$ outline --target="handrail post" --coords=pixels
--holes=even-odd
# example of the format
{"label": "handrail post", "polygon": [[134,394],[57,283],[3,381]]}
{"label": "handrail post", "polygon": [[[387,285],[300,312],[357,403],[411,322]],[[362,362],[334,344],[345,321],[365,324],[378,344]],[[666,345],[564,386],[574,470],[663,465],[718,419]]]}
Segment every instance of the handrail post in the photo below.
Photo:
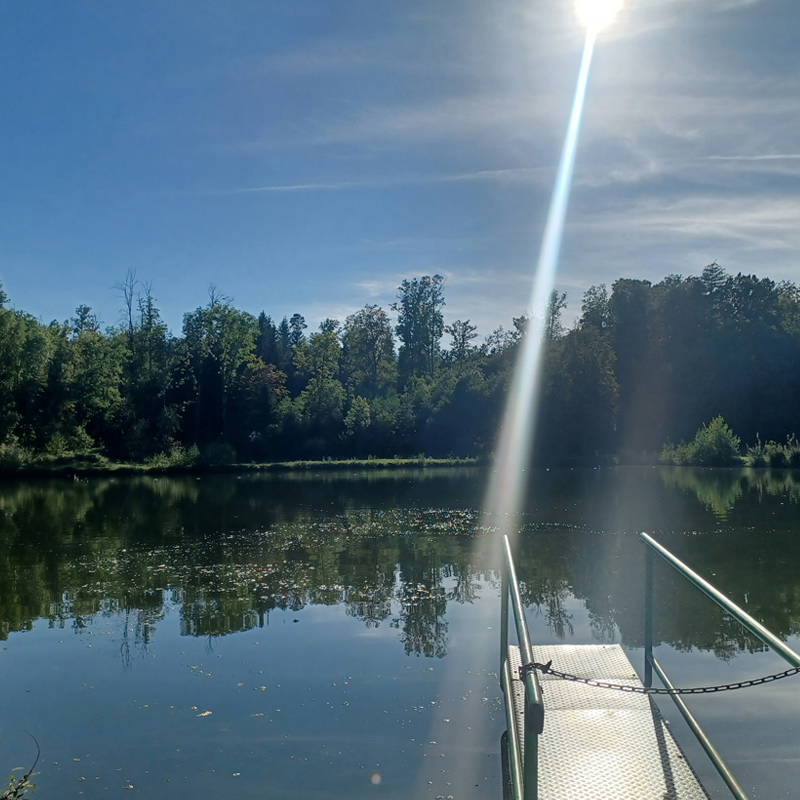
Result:
{"label": "handrail post", "polygon": [[526,709],[525,734],[525,748],[523,768],[523,774],[524,800],[538,800],[538,745],[539,733],[533,729],[533,722],[528,720],[529,716]]}
{"label": "handrail post", "polygon": [[505,702],[507,729],[507,744],[509,751],[509,767],[511,783],[511,792],[513,800],[523,800],[524,782],[521,750],[513,705],[511,697],[512,692],[511,683],[513,679],[508,658],[502,664],[501,683],[503,691],[506,696]]}
{"label": "handrail post", "polygon": [[[521,659],[523,664],[529,663],[533,660],[530,640],[525,619],[516,572],[507,535],[504,540],[508,573],[509,589],[516,627]],[[535,672],[527,674],[534,679],[531,683],[532,691],[532,698],[534,703],[541,705],[542,701],[541,690],[538,683],[538,679]]]}
{"label": "handrail post", "polygon": [[507,566],[504,564],[501,574],[501,649],[500,660],[501,674],[506,660],[508,657],[508,593],[509,589],[508,582]]}
{"label": "handrail post", "polygon": [[644,686],[650,688],[652,685],[653,631],[653,552],[648,546],[645,556],[645,616],[644,649],[645,662],[644,667]]}
{"label": "handrail post", "polygon": [[[538,800],[538,737],[542,733],[544,721],[544,712],[541,689],[536,671],[530,671],[525,674],[524,685],[524,722],[523,729],[524,745],[524,755],[522,759],[523,789],[524,800]],[[503,571],[503,600],[501,604],[501,620],[503,624],[501,635],[501,646],[505,645],[504,658],[507,653],[508,635],[507,628],[509,603],[513,612],[521,660],[524,665],[533,662],[532,650],[508,536],[504,536],[505,567]],[[512,702],[507,694],[506,702]]]}

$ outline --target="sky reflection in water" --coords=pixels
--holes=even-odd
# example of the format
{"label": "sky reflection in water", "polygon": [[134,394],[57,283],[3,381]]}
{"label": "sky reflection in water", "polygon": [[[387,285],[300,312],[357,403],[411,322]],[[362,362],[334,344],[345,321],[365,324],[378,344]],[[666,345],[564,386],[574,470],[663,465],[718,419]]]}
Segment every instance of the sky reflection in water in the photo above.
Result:
{"label": "sky reflection in water", "polygon": [[[475,504],[487,476],[479,469],[453,471],[244,477],[101,480],[87,482],[7,482],[0,486],[0,663],[3,679],[0,749],[4,769],[29,765],[34,747],[21,731],[30,730],[42,744],[40,791],[61,796],[112,796],[121,792],[181,799],[217,791],[244,797],[488,797],[500,795],[499,737],[505,725],[497,680],[499,603],[496,564],[481,561],[474,541],[488,535]],[[792,473],[621,469],[538,473],[524,514],[517,559],[535,641],[622,641],[638,669],[641,658],[643,560],[634,532],[645,528],[784,638],[798,637],[800,588],[795,530],[800,482]],[[677,684],[694,685],[765,674],[783,666],[676,576],[659,568],[656,613],[658,656]],[[789,681],[721,699],[697,698],[691,705],[738,775],[758,786],[753,797],[776,797],[798,780],[795,687]],[[702,772],[703,757],[689,753]]]}

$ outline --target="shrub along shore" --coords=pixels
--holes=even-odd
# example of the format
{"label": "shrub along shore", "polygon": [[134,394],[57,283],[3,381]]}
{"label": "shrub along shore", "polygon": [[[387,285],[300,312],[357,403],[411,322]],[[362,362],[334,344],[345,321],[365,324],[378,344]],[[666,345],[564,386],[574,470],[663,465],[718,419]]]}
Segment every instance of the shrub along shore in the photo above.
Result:
{"label": "shrub along shore", "polygon": [[659,459],[663,464],[678,466],[702,466],[721,467],[745,466],[757,468],[800,468],[800,443],[794,434],[790,434],[784,443],[770,441],[763,443],[758,435],[755,444],[747,446],[743,454],[741,448],[741,440],[726,423],[722,416],[717,416],[707,425],[703,425],[697,432],[693,440],[675,445],[669,443],[662,449]]}

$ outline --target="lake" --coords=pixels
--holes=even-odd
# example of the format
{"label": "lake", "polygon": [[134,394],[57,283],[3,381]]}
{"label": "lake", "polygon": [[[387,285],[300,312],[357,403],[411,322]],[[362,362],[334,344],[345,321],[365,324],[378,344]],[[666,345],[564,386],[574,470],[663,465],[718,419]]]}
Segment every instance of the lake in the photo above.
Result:
{"label": "lake", "polygon": [[[492,546],[500,520],[480,512],[488,472],[480,467],[442,469],[0,482],[0,775],[27,771],[41,745],[34,797],[263,798],[451,798],[501,798],[500,737],[506,728],[499,682],[499,564]],[[800,474],[776,471],[617,468],[532,472],[525,510],[518,519],[517,564],[533,642],[621,643],[642,673],[644,549],[635,532],[647,531],[782,638],[800,650]],[[687,698],[690,707],[751,798],[796,798],[800,775],[800,676],[731,693]],[[656,562],[655,654],[677,686],[724,683],[781,671],[787,667],[662,562]],[[727,796],[668,698],[658,703],[714,797]]]}

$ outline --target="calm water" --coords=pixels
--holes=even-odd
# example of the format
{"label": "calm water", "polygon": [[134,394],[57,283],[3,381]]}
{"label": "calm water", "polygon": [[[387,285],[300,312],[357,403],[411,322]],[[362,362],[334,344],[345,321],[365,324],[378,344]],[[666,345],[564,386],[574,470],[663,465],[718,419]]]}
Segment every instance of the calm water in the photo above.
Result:
{"label": "calm water", "polygon": [[[36,750],[26,730],[42,745],[36,797],[261,798],[500,798],[499,740],[505,726],[496,673],[499,659],[499,581],[490,547],[494,521],[479,514],[487,473],[478,468],[454,470],[0,483],[0,773],[30,766]],[[634,532],[648,531],[796,648],[800,647],[800,475],[770,472],[618,469],[535,473],[516,555],[533,638],[540,642],[621,642],[641,671],[643,627],[643,550]],[[800,677],[725,695],[690,698],[690,706],[747,791],[755,798],[795,798],[800,780]],[[677,685],[726,682],[782,670],[785,663],[761,648],[696,591],[659,563],[656,612],[657,656]],[[711,770],[667,698],[661,705],[697,769],[720,798]]]}

